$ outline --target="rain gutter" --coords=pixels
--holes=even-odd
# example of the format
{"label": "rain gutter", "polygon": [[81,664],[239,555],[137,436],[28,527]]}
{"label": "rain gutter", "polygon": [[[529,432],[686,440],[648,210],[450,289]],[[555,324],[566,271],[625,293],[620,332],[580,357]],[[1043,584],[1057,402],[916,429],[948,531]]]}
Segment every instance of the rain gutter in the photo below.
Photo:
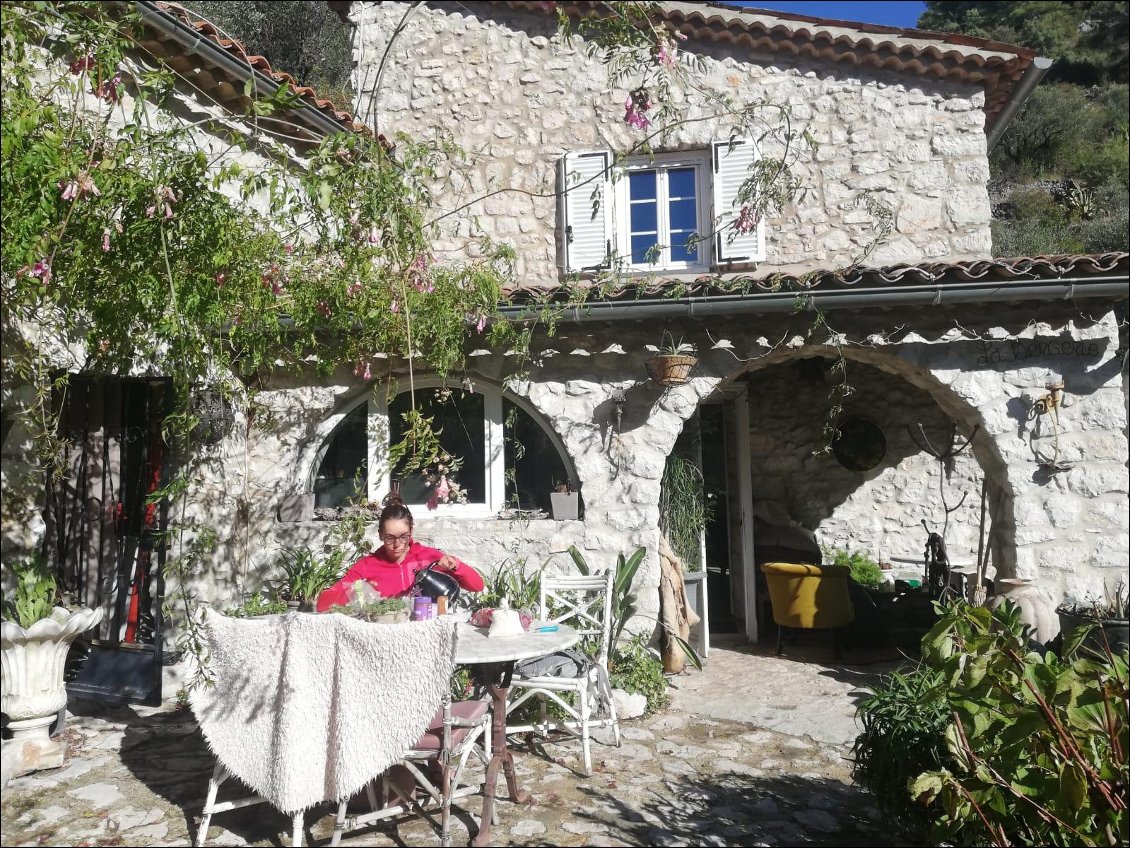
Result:
{"label": "rain gutter", "polygon": [[[262,89],[269,96],[285,85],[256,70],[248,64],[237,60],[211,40],[202,36],[192,28],[170,16],[148,0],[138,0],[134,4],[146,25],[168,36],[184,47],[187,53],[199,53],[241,82],[254,78],[256,87]],[[295,111],[317,129],[329,136],[347,129],[307,103]]]}
{"label": "rain gutter", "polygon": [[1043,57],[1035,57],[1024,73],[1017,88],[1001,110],[986,136],[987,146],[987,152],[991,152],[1002,136],[1009,123],[1053,64],[1053,60]]}
{"label": "rain gutter", "polygon": [[[1127,299],[1130,295],[1127,277],[1061,277],[1055,282],[991,282],[941,283],[893,288],[869,288],[840,291],[791,291],[733,295],[703,296],[640,302],[601,301],[565,308],[557,320],[576,322],[662,318],[699,318],[744,314],[805,312],[814,310],[883,308],[905,306],[937,306],[962,303],[971,303],[1070,300],[1089,298]],[[505,316],[517,320],[537,317],[538,310],[525,306],[506,306],[499,311]]]}

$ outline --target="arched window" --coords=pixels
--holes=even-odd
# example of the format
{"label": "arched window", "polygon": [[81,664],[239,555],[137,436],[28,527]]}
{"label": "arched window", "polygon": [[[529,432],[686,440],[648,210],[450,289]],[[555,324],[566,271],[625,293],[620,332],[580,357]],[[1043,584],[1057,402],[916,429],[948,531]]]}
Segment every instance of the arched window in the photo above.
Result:
{"label": "arched window", "polygon": [[[556,485],[572,479],[561,442],[549,427],[521,401],[487,385],[472,391],[433,384],[415,390],[415,405],[422,415],[433,418],[433,427],[444,450],[461,464],[451,477],[465,494],[465,502],[438,503],[437,514],[485,517],[505,508],[550,510],[549,495]],[[398,480],[401,494],[407,503],[428,513],[427,504],[434,492],[434,482],[419,472],[409,474],[388,467],[389,446],[403,439],[403,414],[411,408],[411,394],[403,391],[386,404],[366,397],[342,415],[322,448],[313,485],[316,507],[343,506],[364,496],[376,501],[390,490],[392,480]]]}

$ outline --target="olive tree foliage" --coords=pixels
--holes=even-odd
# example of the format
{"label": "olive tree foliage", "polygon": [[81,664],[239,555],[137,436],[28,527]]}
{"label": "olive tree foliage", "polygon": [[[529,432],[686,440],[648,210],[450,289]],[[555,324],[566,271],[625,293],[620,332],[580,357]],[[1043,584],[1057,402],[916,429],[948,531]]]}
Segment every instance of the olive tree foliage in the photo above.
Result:
{"label": "olive tree foliage", "polygon": [[316,88],[320,94],[347,108],[352,100],[350,81],[352,66],[350,29],[326,3],[309,0],[272,0],[268,3],[249,0],[197,0],[182,4],[187,9],[217,26],[226,36],[240,40],[250,53],[266,56],[274,70],[289,73],[302,84]]}
{"label": "olive tree foliage", "polygon": [[1128,217],[1130,174],[1130,90],[1127,86],[1130,2],[929,2],[917,25],[923,29],[964,34],[1027,46],[1054,60],[1051,70],[1011,122],[990,156],[994,205],[993,245],[996,256],[1125,251],[1130,245],[1130,221]]}

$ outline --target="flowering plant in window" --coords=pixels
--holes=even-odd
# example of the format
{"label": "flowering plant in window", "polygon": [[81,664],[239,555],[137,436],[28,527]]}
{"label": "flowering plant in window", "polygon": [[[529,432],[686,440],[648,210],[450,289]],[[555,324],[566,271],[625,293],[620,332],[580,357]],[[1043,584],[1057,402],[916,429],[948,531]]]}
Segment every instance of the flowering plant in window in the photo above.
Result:
{"label": "flowering plant in window", "polygon": [[462,463],[459,458],[453,458],[450,454],[442,453],[436,463],[426,466],[420,473],[426,487],[430,489],[431,493],[426,503],[429,510],[435,510],[440,503],[466,503],[468,499],[467,492],[456,480],[455,475]]}

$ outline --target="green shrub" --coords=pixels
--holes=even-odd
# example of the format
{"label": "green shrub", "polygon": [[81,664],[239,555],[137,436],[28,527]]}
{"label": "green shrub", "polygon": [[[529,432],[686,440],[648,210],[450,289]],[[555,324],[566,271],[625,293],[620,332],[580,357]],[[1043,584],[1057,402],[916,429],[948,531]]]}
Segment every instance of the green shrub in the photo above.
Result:
{"label": "green shrub", "polygon": [[849,567],[851,571],[851,577],[854,581],[867,588],[879,588],[883,583],[883,576],[881,567],[872,559],[864,554],[840,549],[825,553],[832,558],[832,564]]}
{"label": "green shrub", "polygon": [[651,655],[646,646],[643,636],[638,635],[623,643],[613,654],[610,662],[611,670],[610,677],[613,688],[618,688],[632,694],[641,694],[647,698],[647,713],[651,714],[665,707],[669,701],[667,690],[667,681],[663,674],[662,663]]}
{"label": "green shrub", "polygon": [[859,705],[858,715],[863,729],[853,746],[854,774],[856,781],[872,793],[880,810],[896,818],[907,831],[921,838],[941,811],[937,803],[927,806],[915,802],[910,793],[910,785],[922,772],[951,766],[952,760],[947,751],[944,736],[950,715],[949,706],[938,690],[942,676],[922,663],[908,671],[892,673],[884,676],[872,695]]}
{"label": "green shrub", "polygon": [[866,732],[855,743],[860,780],[909,826],[922,819],[909,807],[897,788],[930,758],[939,760],[912,779],[909,796],[923,805],[932,844],[979,845],[1126,845],[1130,836],[1126,811],[1128,731],[1127,702],[1130,659],[1126,650],[1098,657],[1076,654],[1079,638],[1068,640],[1062,656],[1031,651],[1019,608],[1009,601],[994,611],[957,601],[948,605],[936,604],[940,621],[922,640],[923,666],[917,672],[884,683],[860,710]]}

